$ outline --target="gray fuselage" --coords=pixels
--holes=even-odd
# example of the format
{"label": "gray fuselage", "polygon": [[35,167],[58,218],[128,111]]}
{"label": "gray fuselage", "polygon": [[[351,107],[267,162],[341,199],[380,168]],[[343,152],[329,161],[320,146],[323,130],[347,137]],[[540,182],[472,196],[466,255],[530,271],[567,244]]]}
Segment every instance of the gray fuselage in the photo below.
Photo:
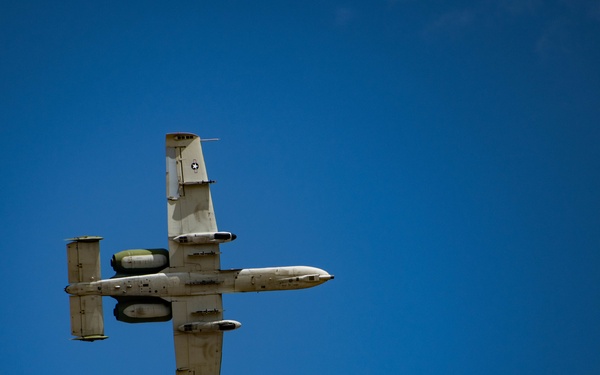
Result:
{"label": "gray fuselage", "polygon": [[138,296],[169,297],[214,294],[302,289],[319,285],[333,278],[333,276],[318,268],[303,266],[296,266],[292,267],[276,267],[228,270],[221,270],[213,272],[169,272],[168,268],[162,272],[144,275],[120,277],[96,281],[70,284],[66,289],[67,293],[74,295],[97,295],[119,297]]}

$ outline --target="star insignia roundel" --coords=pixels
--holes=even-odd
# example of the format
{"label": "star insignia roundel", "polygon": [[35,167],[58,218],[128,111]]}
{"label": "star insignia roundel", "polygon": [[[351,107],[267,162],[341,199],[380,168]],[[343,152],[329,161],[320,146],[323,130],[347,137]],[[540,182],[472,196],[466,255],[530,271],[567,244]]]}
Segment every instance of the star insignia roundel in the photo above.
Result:
{"label": "star insignia roundel", "polygon": [[195,159],[191,165],[192,170],[193,169],[195,173],[197,173],[199,168],[199,165]]}

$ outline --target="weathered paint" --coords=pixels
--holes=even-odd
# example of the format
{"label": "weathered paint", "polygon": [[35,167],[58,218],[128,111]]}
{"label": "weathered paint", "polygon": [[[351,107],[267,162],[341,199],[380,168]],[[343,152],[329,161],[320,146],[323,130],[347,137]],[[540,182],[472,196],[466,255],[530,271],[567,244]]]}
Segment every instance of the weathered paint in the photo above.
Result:
{"label": "weathered paint", "polygon": [[169,297],[234,293],[289,290],[310,288],[321,284],[333,278],[329,273],[318,268],[303,266],[281,267],[257,268],[206,273],[180,272],[163,272],[155,274],[115,278],[88,283],[75,283],[67,287],[67,292],[73,295],[97,295],[119,297],[148,296],[161,297]]}
{"label": "weathered paint", "polygon": [[177,374],[190,374],[219,375],[221,364],[223,331],[240,328],[240,322],[223,319],[222,293],[259,292],[311,288],[334,278],[322,269],[307,266],[259,268],[228,270],[220,270],[220,244],[235,240],[236,236],[231,232],[218,232],[210,190],[213,181],[208,178],[199,136],[189,133],[175,133],[166,135],[166,191],[169,249],[145,249],[127,250],[114,255],[112,263],[117,275],[107,280],[100,279],[99,244],[101,237],[90,236],[76,237],[67,245],[69,284],[64,290],[70,294],[72,332],[79,340],[92,341],[105,338],[102,311],[101,296],[111,296],[118,300],[114,313],[118,320],[133,323],[172,320]]}

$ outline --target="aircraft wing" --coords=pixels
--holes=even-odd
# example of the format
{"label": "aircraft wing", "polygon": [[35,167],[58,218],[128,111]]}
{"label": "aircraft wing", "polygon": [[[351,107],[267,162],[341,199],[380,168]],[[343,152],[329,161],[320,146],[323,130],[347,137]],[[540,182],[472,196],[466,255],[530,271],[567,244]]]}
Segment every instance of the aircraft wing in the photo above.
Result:
{"label": "aircraft wing", "polygon": [[172,301],[175,352],[177,369],[176,374],[219,375],[222,355],[223,332],[191,333],[182,332],[179,327],[189,322],[208,322],[222,319],[222,295],[214,295],[183,297]]}
{"label": "aircraft wing", "polygon": [[200,271],[215,271],[220,269],[220,251],[217,243],[197,244],[187,244],[183,245],[172,239],[178,236],[191,233],[198,233],[217,232],[217,226],[209,187],[212,181],[208,178],[201,147],[200,138],[196,135],[188,133],[176,133],[166,135],[166,157],[167,171],[166,175],[168,210],[168,228],[170,263],[170,267],[177,271],[177,268],[181,268],[181,272]]}
{"label": "aircraft wing", "polygon": [[[218,232],[209,186],[213,182],[208,179],[199,136],[187,133],[176,133],[166,135],[166,175],[168,210],[168,227],[170,266],[173,272],[217,272],[220,268],[220,253],[218,243],[181,243],[173,239],[184,234]],[[222,319],[222,295],[212,295],[181,297],[173,298],[172,303],[175,354],[176,358],[177,374],[220,375],[221,356],[223,332],[187,332],[180,330],[181,326],[191,322],[210,322]]]}

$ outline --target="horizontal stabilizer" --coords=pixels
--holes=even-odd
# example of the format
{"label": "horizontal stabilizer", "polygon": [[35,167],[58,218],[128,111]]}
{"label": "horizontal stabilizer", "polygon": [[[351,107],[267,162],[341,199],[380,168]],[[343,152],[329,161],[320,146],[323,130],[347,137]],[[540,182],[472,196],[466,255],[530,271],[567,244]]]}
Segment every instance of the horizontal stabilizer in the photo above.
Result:
{"label": "horizontal stabilizer", "polygon": [[89,282],[101,280],[100,267],[100,249],[99,242],[103,237],[89,236],[86,236],[69,239],[74,241],[67,244],[68,272],[68,283]]}
{"label": "horizontal stabilizer", "polygon": [[[99,242],[103,237],[89,236],[70,239],[74,242],[67,243],[68,272],[68,280],[70,284],[77,283],[86,283],[101,280],[100,267],[100,249]],[[70,296],[70,307],[71,329],[72,335],[76,336],[75,340],[89,341],[102,340],[108,338],[104,334],[104,330],[102,297],[98,295],[90,295],[86,296]]]}
{"label": "horizontal stabilizer", "polygon": [[93,295],[88,296],[70,296],[71,333],[75,336],[75,340],[89,341],[102,340],[109,337],[104,335],[103,312],[102,300],[101,296]]}

